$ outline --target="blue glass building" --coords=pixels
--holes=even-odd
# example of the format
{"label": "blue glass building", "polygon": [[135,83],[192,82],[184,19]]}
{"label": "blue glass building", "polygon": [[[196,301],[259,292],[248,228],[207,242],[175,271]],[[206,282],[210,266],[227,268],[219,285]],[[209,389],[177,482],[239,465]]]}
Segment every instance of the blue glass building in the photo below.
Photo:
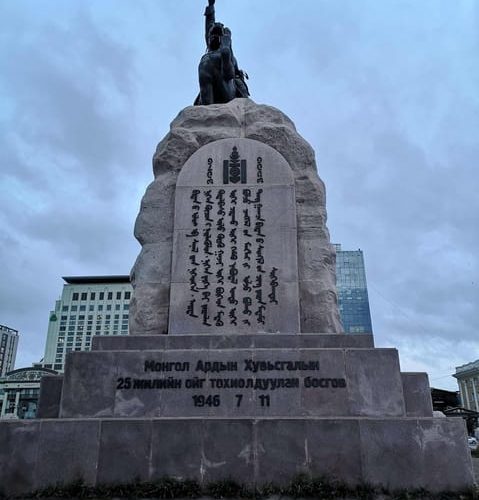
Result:
{"label": "blue glass building", "polygon": [[372,333],[372,327],[368,296],[365,270],[363,254],[362,250],[352,251],[343,251],[338,243],[336,246],[336,281],[338,297],[339,312],[344,328],[345,333],[351,334],[358,333]]}

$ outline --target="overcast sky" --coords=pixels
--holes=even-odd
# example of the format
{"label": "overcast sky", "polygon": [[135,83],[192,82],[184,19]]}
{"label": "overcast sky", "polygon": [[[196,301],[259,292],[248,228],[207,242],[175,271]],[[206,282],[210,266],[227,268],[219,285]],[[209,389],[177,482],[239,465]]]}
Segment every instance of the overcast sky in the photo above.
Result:
{"label": "overcast sky", "polygon": [[[453,367],[479,358],[479,1],[472,0],[217,0],[217,18],[232,29],[236,59],[249,74],[253,101],[274,106],[285,112],[316,151],[319,174],[326,184],[331,240],[350,250],[361,248],[364,252],[373,325],[377,347],[399,347],[402,370],[428,372],[433,386],[457,390]],[[27,366],[43,357],[49,313],[62,290],[64,275],[128,274],[140,249],[132,233],[142,194],[152,178],[151,156],[178,111],[191,104],[198,90],[197,65],[204,50],[203,13],[207,0],[0,0],[0,264],[0,322],[21,332],[16,368]]]}

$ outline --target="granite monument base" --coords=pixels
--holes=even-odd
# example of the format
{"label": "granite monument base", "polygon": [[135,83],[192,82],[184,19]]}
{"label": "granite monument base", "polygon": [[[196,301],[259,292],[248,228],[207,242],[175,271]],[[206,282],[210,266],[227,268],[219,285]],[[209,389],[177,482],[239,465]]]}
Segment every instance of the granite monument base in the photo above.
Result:
{"label": "granite monument base", "polygon": [[463,419],[433,418],[427,375],[418,373],[401,373],[396,349],[374,349],[371,335],[301,335],[214,336],[150,336],[97,338],[90,353],[78,352],[69,354],[64,378],[47,378],[42,385],[39,413],[40,419],[33,421],[10,421],[0,423],[0,483],[6,494],[20,494],[58,483],[67,483],[82,478],[87,484],[124,483],[138,479],[150,481],[166,476],[182,479],[195,479],[203,483],[228,478],[249,485],[287,482],[300,473],[340,480],[352,485],[368,483],[394,489],[422,487],[434,491],[462,489],[473,485],[472,466]]}
{"label": "granite monument base", "polygon": [[196,479],[201,482],[232,478],[239,483],[262,485],[272,482],[277,484],[286,483],[299,473],[341,480],[351,485],[365,482],[394,489],[425,487],[434,491],[463,489],[473,484],[472,469],[462,421],[457,419],[405,418],[220,418],[107,419],[77,419],[4,422],[0,426],[0,483],[7,494],[21,494],[50,485],[72,482],[80,478],[89,485],[128,483],[137,480],[152,481],[168,476],[180,479]]}

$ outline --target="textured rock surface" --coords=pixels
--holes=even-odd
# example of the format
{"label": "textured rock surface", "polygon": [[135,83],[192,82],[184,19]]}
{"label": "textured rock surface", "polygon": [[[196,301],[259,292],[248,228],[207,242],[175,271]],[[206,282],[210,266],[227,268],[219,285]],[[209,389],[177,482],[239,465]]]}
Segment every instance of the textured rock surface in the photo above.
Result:
{"label": "textured rock surface", "polygon": [[184,109],[172,123],[170,131],[158,146],[153,159],[155,179],[146,190],[135,226],[135,236],[142,245],[142,250],[131,272],[134,293],[130,308],[130,334],[167,333],[174,212],[175,187],[179,171],[190,156],[201,147],[211,142],[225,138],[246,137],[262,142],[272,147],[282,154],[293,170],[295,181],[298,236],[298,253],[301,332],[341,333],[342,329],[338,313],[335,280],[335,251],[329,241],[329,235],[326,225],[325,186],[317,174],[314,153],[310,145],[298,134],[292,121],[278,110],[270,106],[258,105],[248,99],[236,99],[227,104],[189,107]]}

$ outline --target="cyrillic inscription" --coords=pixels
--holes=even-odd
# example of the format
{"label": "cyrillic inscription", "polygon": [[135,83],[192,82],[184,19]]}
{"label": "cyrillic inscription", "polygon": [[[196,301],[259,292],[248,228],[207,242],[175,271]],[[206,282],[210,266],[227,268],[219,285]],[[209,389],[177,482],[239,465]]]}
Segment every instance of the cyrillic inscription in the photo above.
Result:
{"label": "cyrillic inscription", "polygon": [[[158,373],[156,378],[117,377],[116,391],[160,391],[165,392],[184,391],[184,397],[194,408],[217,408],[227,403],[229,409],[241,408],[251,390],[257,405],[262,408],[269,408],[274,404],[275,394],[283,391],[345,389],[347,384],[344,377],[323,377],[319,360],[315,359],[307,360],[255,360],[251,358],[246,358],[241,361],[228,361],[199,359],[195,362],[177,361],[157,361],[153,359],[145,359],[143,370],[146,374]],[[268,376],[267,372],[283,372],[284,376]],[[259,372],[265,375],[256,376]]]}

